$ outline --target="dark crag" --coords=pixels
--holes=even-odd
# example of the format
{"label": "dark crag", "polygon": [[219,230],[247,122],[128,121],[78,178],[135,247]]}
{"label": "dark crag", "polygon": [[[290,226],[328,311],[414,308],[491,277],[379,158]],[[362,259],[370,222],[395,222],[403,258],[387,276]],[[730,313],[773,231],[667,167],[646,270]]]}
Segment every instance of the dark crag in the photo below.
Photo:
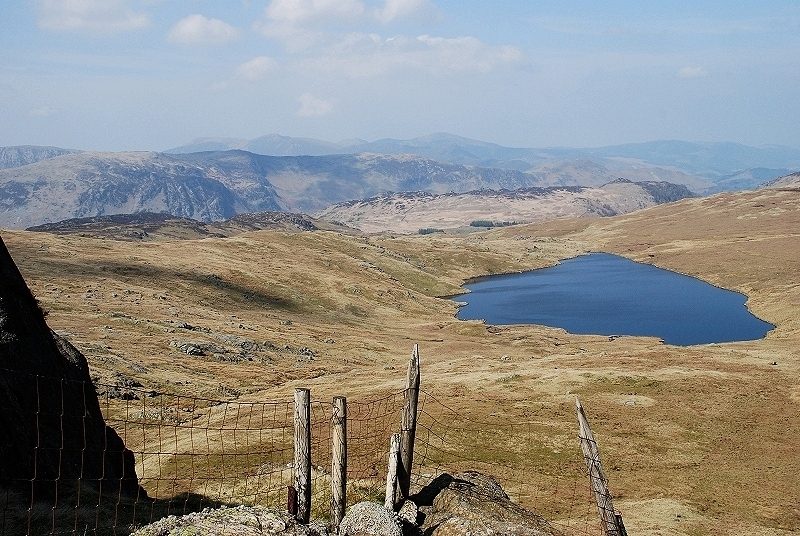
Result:
{"label": "dark crag", "polygon": [[40,502],[53,505],[64,503],[75,505],[75,493],[120,497],[120,494],[146,496],[138,485],[133,456],[116,432],[105,424],[97,397],[91,382],[86,358],[67,341],[52,332],[47,325],[42,312],[0,238],[0,499],[8,503],[16,499],[25,504]]}

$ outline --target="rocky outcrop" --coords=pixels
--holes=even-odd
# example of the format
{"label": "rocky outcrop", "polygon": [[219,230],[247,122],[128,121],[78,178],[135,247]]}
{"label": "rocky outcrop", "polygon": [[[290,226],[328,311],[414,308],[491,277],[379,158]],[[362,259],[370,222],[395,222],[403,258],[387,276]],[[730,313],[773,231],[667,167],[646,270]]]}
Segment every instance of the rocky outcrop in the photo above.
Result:
{"label": "rocky outcrop", "polygon": [[84,356],[67,341],[57,336],[48,328],[41,310],[18,270],[4,244],[0,238],[0,431],[0,487],[10,491],[28,505],[33,494],[33,501],[48,501],[58,493],[63,501],[65,490],[73,489],[79,479],[84,490],[102,487],[104,495],[118,494],[145,495],[138,485],[132,453],[126,449],[119,436],[105,424]]}
{"label": "rocky outcrop", "polygon": [[430,536],[468,536],[488,534],[501,534],[511,536],[555,536],[561,534],[539,515],[526,509],[511,501],[498,482],[491,477],[475,472],[469,471],[451,475],[445,473],[440,475],[418,493],[414,499],[418,502],[424,520],[420,528],[423,534]]}
{"label": "rocky outcrop", "polygon": [[[389,511],[381,504],[370,502],[360,502],[349,508],[339,528],[338,536],[468,536],[491,535],[522,536],[563,536],[540,516],[512,502],[497,481],[491,477],[475,472],[464,472],[452,475],[444,473],[436,477],[409,500],[405,501],[398,512]],[[309,526],[297,525],[292,516],[278,510],[255,506],[239,506],[208,509],[182,516],[170,516],[140,529],[130,536],[182,536],[186,534],[225,534],[231,536],[326,536],[330,534],[323,523],[313,521]]]}

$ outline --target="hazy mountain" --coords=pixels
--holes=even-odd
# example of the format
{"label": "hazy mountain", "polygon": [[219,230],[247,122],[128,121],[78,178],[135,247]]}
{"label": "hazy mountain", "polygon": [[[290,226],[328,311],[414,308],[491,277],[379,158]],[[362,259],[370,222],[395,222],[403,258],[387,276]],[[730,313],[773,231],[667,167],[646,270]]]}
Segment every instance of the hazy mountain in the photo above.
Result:
{"label": "hazy mountain", "polygon": [[543,185],[602,185],[621,177],[636,181],[660,181],[686,185],[695,191],[700,192],[707,190],[712,184],[710,180],[684,173],[676,169],[651,166],[629,159],[617,158],[599,159],[582,158],[550,161],[535,167],[529,171],[541,176]]}
{"label": "hazy mountain", "polygon": [[691,173],[701,174],[705,176],[717,176],[728,175],[744,169],[763,167],[768,168],[800,168],[800,149],[775,145],[756,147],[727,142],[691,142],[671,140],[649,142],[610,146],[581,150],[590,155],[605,157],[620,157],[637,159],[654,165],[675,167]]}
{"label": "hazy mountain", "polygon": [[318,217],[370,232],[386,230],[410,233],[423,229],[442,229],[466,226],[473,222],[520,223],[538,222],[561,217],[611,216],[694,196],[685,186],[661,182],[635,182],[618,180],[599,187],[577,187],[573,186],[519,189],[515,190],[482,190],[463,193],[433,194],[423,192],[387,194],[364,200],[337,204],[319,213]]}
{"label": "hazy mountain", "polygon": [[708,189],[706,193],[715,193],[725,191],[753,189],[757,188],[766,182],[786,175],[790,173],[790,169],[750,168],[722,177],[715,181],[714,186]]}
{"label": "hazy mountain", "polygon": [[169,149],[164,152],[172,154],[183,154],[208,151],[243,150],[263,155],[283,156],[324,155],[351,152],[343,149],[344,145],[308,138],[299,138],[284,136],[277,134],[271,134],[250,140],[231,138],[198,138],[185,145]]}
{"label": "hazy mountain", "polygon": [[[203,139],[168,151],[184,153],[206,150],[242,149],[261,154],[282,155],[315,155],[373,153],[392,155],[409,154],[446,163],[524,171],[540,171],[547,167],[556,168],[568,166],[575,162],[581,162],[598,168],[599,174],[581,173],[585,184],[602,184],[611,177],[622,176],[643,180],[665,180],[685,184],[697,191],[717,191],[738,189],[755,186],[743,178],[731,180],[733,175],[749,169],[766,168],[779,170],[800,168],[800,149],[780,146],[755,147],[732,143],[706,143],[668,140],[590,148],[573,148],[559,147],[537,148],[509,147],[445,133],[438,133],[410,139],[385,138],[373,141],[351,140],[334,143],[315,139],[286,137],[275,134],[247,141],[230,139]],[[567,178],[558,182],[577,184],[576,180]]]}
{"label": "hazy mountain", "polygon": [[72,150],[46,146],[35,146],[25,145],[23,146],[16,146],[0,147],[0,169],[4,169],[22,166],[58,156],[78,152]]}

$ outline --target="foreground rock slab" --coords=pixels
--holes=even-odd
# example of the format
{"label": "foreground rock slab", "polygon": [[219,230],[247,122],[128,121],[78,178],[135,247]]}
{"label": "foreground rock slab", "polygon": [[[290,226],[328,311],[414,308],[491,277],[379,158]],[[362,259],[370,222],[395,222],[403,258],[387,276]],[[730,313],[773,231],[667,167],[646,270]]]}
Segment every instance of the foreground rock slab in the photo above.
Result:
{"label": "foreground rock slab", "polygon": [[202,511],[181,516],[170,516],[135,531],[131,536],[176,536],[197,535],[256,536],[328,536],[329,532],[323,524],[313,523],[308,526],[298,525],[288,513],[257,506],[237,506],[214,509],[207,508]]}

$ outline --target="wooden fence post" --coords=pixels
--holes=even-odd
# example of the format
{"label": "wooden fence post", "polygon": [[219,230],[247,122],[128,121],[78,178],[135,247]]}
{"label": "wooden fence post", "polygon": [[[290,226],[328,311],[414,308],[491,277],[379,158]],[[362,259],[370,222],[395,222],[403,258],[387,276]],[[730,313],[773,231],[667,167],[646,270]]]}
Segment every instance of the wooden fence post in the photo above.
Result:
{"label": "wooden fence post", "polygon": [[402,416],[400,465],[398,473],[400,496],[404,498],[409,498],[410,490],[415,438],[421,373],[420,366],[419,345],[415,344],[413,348],[412,355],[408,368],[404,410]]}
{"label": "wooden fence post", "polygon": [[386,484],[385,501],[384,505],[387,510],[394,511],[396,502],[395,499],[398,480],[398,465],[400,454],[401,435],[396,433],[391,436],[389,454]]}
{"label": "wooden fence post", "polygon": [[579,438],[589,476],[591,488],[594,494],[601,523],[605,536],[627,536],[622,520],[622,516],[616,513],[613,504],[612,496],[608,488],[608,483],[603,470],[598,447],[579,399],[576,398],[577,417],[579,426]]}
{"label": "wooden fence post", "polygon": [[295,488],[297,492],[297,510],[296,519],[299,523],[306,524],[310,521],[311,499],[311,453],[310,390],[298,387],[295,391],[294,436],[294,452]]}
{"label": "wooden fence post", "polygon": [[338,396],[333,398],[333,410],[331,426],[332,453],[331,482],[331,525],[334,532],[338,534],[338,529],[345,514],[346,500],[347,465],[347,435],[346,431],[347,411],[347,402],[345,397]]}

